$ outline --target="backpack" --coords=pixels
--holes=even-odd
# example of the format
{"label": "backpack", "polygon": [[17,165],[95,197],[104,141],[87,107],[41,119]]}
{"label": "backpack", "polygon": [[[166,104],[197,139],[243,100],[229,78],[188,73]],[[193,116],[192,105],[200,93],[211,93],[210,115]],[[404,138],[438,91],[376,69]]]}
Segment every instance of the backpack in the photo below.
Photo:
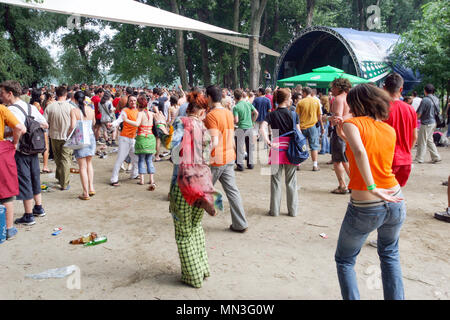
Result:
{"label": "backpack", "polygon": [[279,137],[291,135],[288,148],[287,150],[283,149],[287,152],[287,156],[290,163],[296,165],[301,163],[308,159],[309,155],[307,148],[307,140],[302,133],[302,132],[297,129],[296,124],[296,113],[292,111],[293,125],[293,130],[284,134]]}
{"label": "backpack", "polygon": [[41,128],[40,123],[35,120],[33,116],[31,116],[32,112],[32,108],[30,104],[28,104],[28,115],[18,104],[13,105],[18,108],[25,115],[25,119],[24,124],[27,130],[25,134],[20,138],[18,151],[24,154],[28,155],[32,155],[42,153],[46,151],[45,136],[45,131]]}

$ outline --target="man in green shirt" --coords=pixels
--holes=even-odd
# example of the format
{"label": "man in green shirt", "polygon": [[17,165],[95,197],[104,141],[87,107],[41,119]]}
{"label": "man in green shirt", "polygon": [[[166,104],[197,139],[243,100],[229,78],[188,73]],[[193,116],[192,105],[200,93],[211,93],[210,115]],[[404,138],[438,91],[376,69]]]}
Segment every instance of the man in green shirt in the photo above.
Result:
{"label": "man in green shirt", "polygon": [[237,156],[236,162],[237,166],[236,171],[244,171],[243,165],[245,154],[244,148],[243,146],[245,141],[247,156],[247,169],[253,169],[254,165],[254,161],[253,157],[255,141],[254,123],[258,116],[258,112],[255,107],[244,99],[244,92],[240,89],[236,89],[234,92],[236,103],[235,107],[233,108],[234,122],[237,127],[235,131],[235,136]]}

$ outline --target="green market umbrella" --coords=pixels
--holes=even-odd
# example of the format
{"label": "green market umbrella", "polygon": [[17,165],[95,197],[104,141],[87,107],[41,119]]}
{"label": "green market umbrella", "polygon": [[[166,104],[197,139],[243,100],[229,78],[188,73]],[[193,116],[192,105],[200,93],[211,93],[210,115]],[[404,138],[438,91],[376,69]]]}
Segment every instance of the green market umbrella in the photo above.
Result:
{"label": "green market umbrella", "polygon": [[277,81],[277,85],[280,87],[294,87],[299,84],[313,88],[324,88],[328,89],[331,82],[337,78],[345,78],[349,80],[352,85],[371,82],[371,81],[351,75],[346,73],[342,70],[331,66],[324,66],[326,67],[317,68],[312,70],[313,72],[295,76],[293,77],[282,79]]}

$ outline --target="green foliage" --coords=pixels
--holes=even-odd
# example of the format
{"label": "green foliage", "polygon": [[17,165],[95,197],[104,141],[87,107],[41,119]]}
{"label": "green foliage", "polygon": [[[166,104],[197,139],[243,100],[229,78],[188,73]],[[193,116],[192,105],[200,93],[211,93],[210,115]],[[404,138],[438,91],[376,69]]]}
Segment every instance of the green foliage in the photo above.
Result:
{"label": "green foliage", "polygon": [[422,19],[413,21],[409,30],[403,33],[401,40],[394,49],[393,60],[420,72],[423,77],[424,82],[429,82],[433,84],[442,91],[446,88],[449,92],[450,66],[450,12],[448,0],[436,0],[428,3],[422,7]]}

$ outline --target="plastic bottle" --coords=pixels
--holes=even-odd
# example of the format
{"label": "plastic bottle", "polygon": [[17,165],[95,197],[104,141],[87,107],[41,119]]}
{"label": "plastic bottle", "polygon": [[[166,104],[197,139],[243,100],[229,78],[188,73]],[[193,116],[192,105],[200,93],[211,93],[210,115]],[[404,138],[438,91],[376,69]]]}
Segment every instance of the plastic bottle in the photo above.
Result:
{"label": "plastic bottle", "polygon": [[3,243],[6,239],[6,207],[2,205],[0,205],[0,243]]}
{"label": "plastic bottle", "polygon": [[103,243],[107,242],[107,238],[105,237],[98,237],[93,240],[89,242],[84,244],[84,246],[93,246]]}

